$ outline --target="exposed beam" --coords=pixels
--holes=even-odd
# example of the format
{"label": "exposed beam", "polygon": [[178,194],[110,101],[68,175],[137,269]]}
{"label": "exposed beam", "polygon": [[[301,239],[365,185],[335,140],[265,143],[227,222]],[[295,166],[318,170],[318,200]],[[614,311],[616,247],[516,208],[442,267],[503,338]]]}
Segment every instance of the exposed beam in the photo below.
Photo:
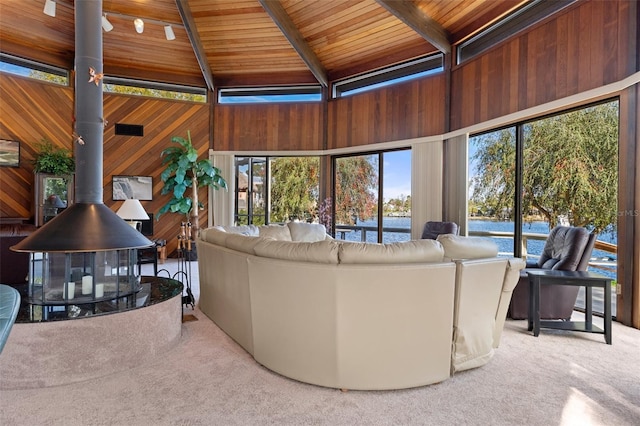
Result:
{"label": "exposed beam", "polygon": [[421,36],[444,54],[450,54],[452,50],[450,36],[444,28],[440,24],[420,10],[415,3],[408,1],[386,0],[375,0],[383,7],[415,31]]}
{"label": "exposed beam", "polygon": [[326,71],[318,58],[306,42],[293,22],[282,6],[279,1],[271,0],[259,0],[261,5],[281,31],[316,78],[324,87],[328,87],[328,79]]}
{"label": "exposed beam", "polygon": [[176,5],[178,10],[188,37],[201,70],[207,86],[210,91],[214,91],[213,75],[204,49],[197,31],[195,23],[189,6],[187,2],[182,0],[176,0]]}

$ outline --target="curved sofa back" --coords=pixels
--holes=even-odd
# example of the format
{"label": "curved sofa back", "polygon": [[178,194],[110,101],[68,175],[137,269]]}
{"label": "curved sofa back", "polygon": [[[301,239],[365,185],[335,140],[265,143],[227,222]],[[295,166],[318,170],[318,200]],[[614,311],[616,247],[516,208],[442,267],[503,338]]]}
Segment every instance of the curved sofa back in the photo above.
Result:
{"label": "curved sofa back", "polygon": [[419,240],[390,244],[353,243],[334,240],[323,235],[290,242],[283,227],[270,226],[267,235],[255,236],[255,230],[244,229],[245,236],[222,229],[204,229],[197,238],[200,276],[200,309],[263,365],[286,376],[309,383],[338,388],[357,389],[393,389],[413,387],[441,381],[458,371],[483,365],[492,357],[494,348],[498,345],[511,292],[524,263],[519,259],[498,258],[496,244],[480,239],[444,235],[440,240]]}

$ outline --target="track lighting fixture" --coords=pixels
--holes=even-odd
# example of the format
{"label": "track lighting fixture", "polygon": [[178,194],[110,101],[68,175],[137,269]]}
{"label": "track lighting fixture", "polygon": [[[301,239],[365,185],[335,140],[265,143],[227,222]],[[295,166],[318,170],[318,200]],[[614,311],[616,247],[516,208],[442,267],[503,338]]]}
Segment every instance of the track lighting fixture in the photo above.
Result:
{"label": "track lighting fixture", "polygon": [[143,33],[144,29],[144,23],[142,19],[138,18],[137,17],[134,21],[134,25],[137,33]]}
{"label": "track lighting fixture", "polygon": [[175,35],[174,33],[171,25],[167,25],[165,26],[164,27],[165,35],[167,40],[173,40],[175,39]]}
{"label": "track lighting fixture", "polygon": [[43,13],[49,16],[54,17],[55,17],[56,13],[56,4],[54,0],[46,0],[44,6]]}
{"label": "track lighting fixture", "polygon": [[112,29],[113,31],[113,25],[108,20],[106,15],[105,13],[102,17],[102,27],[105,32],[110,32]]}

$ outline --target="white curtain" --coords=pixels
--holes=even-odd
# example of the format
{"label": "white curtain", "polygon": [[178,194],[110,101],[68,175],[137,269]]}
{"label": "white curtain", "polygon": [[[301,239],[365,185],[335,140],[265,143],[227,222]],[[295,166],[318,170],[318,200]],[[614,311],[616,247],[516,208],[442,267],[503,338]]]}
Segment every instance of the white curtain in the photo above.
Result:
{"label": "white curtain", "polygon": [[464,134],[445,141],[444,200],[444,220],[456,222],[459,226],[461,235],[466,235],[467,229],[468,205],[468,135]]}
{"label": "white curtain", "polygon": [[411,239],[417,239],[421,237],[423,228],[426,221],[442,221],[443,203],[443,141],[438,141],[418,143],[412,144],[412,220]]}
{"label": "white curtain", "polygon": [[234,221],[234,206],[235,184],[235,159],[233,155],[215,155],[213,150],[209,150],[209,157],[215,167],[219,168],[222,176],[225,180],[227,184],[227,189],[219,189],[209,188],[208,226],[218,225],[223,226],[233,225]]}

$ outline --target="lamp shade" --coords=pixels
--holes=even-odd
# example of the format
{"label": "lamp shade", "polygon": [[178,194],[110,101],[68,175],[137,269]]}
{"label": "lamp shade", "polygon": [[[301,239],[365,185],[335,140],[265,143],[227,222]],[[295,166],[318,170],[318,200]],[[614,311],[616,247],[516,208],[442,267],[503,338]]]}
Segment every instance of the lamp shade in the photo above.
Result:
{"label": "lamp shade", "polygon": [[120,217],[125,220],[149,220],[149,217],[147,213],[144,209],[139,200],[135,199],[126,199],[116,213]]}

